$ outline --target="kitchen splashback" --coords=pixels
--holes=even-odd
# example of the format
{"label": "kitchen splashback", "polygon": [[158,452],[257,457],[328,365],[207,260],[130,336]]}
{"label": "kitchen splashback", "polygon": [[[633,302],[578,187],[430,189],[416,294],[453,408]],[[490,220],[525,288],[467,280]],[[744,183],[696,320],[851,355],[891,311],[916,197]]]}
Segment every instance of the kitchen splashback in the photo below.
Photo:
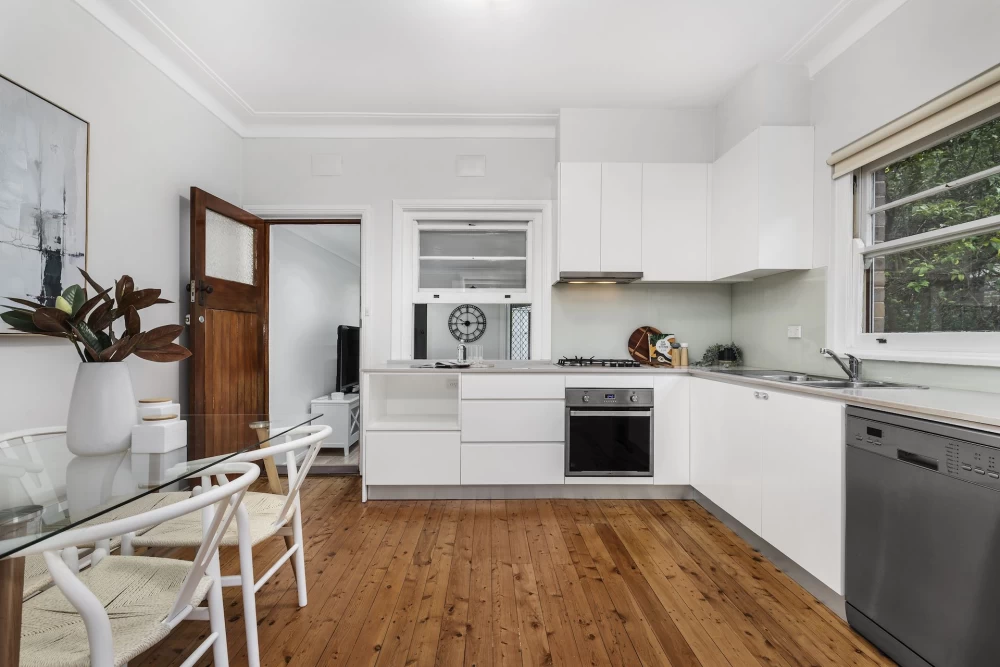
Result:
{"label": "kitchen splashback", "polygon": [[639,326],[650,325],[663,331],[675,333],[679,342],[689,342],[692,361],[699,359],[710,344],[729,341],[731,337],[731,287],[727,284],[634,284],[627,285],[555,285],[552,291],[552,332],[551,359],[579,355],[612,358],[628,357],[627,344],[629,335]]}

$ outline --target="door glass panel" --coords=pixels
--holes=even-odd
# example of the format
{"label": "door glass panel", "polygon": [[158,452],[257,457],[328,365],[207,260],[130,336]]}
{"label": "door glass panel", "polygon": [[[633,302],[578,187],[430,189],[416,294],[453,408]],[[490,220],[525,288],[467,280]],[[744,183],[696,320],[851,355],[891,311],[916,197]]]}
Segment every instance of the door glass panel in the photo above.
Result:
{"label": "door glass panel", "polygon": [[255,229],[211,210],[206,210],[206,243],[205,247],[206,275],[213,277],[249,285],[255,284]]}

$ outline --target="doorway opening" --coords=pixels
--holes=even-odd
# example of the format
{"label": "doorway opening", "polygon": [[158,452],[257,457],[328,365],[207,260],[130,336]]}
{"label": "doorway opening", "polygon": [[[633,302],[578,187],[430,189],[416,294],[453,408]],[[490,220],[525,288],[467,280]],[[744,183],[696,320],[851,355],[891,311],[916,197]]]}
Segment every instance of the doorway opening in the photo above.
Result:
{"label": "doorway opening", "polygon": [[360,452],[360,329],[362,318],[361,219],[281,219],[267,221],[270,241],[268,332],[269,366],[269,406],[274,414],[322,414],[314,423],[330,425],[333,430],[311,470],[311,474],[359,474]]}

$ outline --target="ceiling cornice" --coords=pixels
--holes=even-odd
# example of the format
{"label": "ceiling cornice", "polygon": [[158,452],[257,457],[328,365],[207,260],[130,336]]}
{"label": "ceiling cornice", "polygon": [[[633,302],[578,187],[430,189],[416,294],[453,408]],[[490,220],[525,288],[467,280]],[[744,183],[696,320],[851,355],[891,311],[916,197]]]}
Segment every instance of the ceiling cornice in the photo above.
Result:
{"label": "ceiling cornice", "polygon": [[[301,138],[538,138],[555,139],[558,114],[393,113],[373,112],[264,112],[255,110],[140,0],[127,0],[158,32],[209,80],[214,91],[207,87],[161,48],[125,19],[108,0],[75,0],[76,3],[239,135],[246,138],[292,137]],[[239,111],[235,111],[223,101],[228,99]]]}

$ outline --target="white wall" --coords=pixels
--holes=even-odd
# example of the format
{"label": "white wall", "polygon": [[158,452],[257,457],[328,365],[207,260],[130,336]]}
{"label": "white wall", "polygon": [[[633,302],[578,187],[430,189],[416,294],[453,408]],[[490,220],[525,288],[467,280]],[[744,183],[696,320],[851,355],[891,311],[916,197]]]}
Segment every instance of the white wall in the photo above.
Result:
{"label": "white wall", "polygon": [[[814,266],[822,267],[828,264],[832,218],[832,171],[825,161],[832,152],[997,64],[1000,56],[996,46],[996,29],[1000,22],[1000,4],[992,0],[909,0],[815,76],[811,89],[811,119],[815,127]],[[742,345],[749,364],[840,374],[836,366],[817,353],[825,338],[825,269],[816,269],[760,279],[733,287],[734,340]],[[1000,391],[1000,369],[992,368],[882,362],[867,362],[866,377],[977,390]],[[803,340],[786,338],[786,325],[803,325]]]}
{"label": "white wall", "polygon": [[714,160],[714,125],[712,109],[683,108],[679,109],[561,109],[559,115],[559,161],[568,162],[582,161],[707,163]]}
{"label": "white wall", "polygon": [[731,342],[731,292],[729,284],[633,284],[629,285],[558,285],[553,288],[552,311],[552,359],[564,356],[594,356],[606,358],[628,358],[627,342],[630,335],[637,327],[649,325],[677,335],[678,342],[689,342],[691,359],[700,359],[708,345]]}
{"label": "white wall", "polygon": [[[88,267],[95,279],[107,285],[123,273],[130,273],[139,287],[161,287],[164,297],[176,301],[183,292],[179,258],[181,233],[187,226],[189,188],[195,185],[233,202],[240,202],[241,139],[216,118],[74,3],[67,0],[5,0],[0,28],[0,73],[90,122]],[[65,423],[78,357],[69,344],[56,340],[6,336],[0,339],[0,365],[5,379],[0,383],[0,431]],[[129,360],[137,396],[179,396],[179,365]],[[142,312],[145,327],[180,321],[178,305],[161,305]]]}
{"label": "white wall", "polygon": [[[311,400],[335,390],[337,354],[337,327],[341,325],[360,325],[360,267],[309,241],[280,225],[271,225],[269,322],[269,403],[271,412],[279,414],[302,414],[308,412]],[[360,227],[354,226],[358,232],[357,242],[360,246]]]}
{"label": "white wall", "polygon": [[715,158],[721,156],[757,128],[764,125],[779,126],[810,125],[810,85],[805,66],[789,64],[762,64],[749,71],[724,97],[716,107],[714,116]]}
{"label": "white wall", "polygon": [[[551,139],[249,139],[244,142],[244,201],[246,205],[322,205],[326,204],[369,205],[373,206],[373,252],[372,283],[368,287],[373,310],[363,325],[372,329],[374,341],[370,361],[377,363],[388,358],[390,347],[392,273],[399,264],[401,250],[392,237],[392,199],[550,199],[554,197],[555,141]],[[311,157],[313,153],[341,154],[343,161],[343,175],[334,177],[311,175]],[[486,176],[478,178],[455,177],[456,155],[486,155]]]}

